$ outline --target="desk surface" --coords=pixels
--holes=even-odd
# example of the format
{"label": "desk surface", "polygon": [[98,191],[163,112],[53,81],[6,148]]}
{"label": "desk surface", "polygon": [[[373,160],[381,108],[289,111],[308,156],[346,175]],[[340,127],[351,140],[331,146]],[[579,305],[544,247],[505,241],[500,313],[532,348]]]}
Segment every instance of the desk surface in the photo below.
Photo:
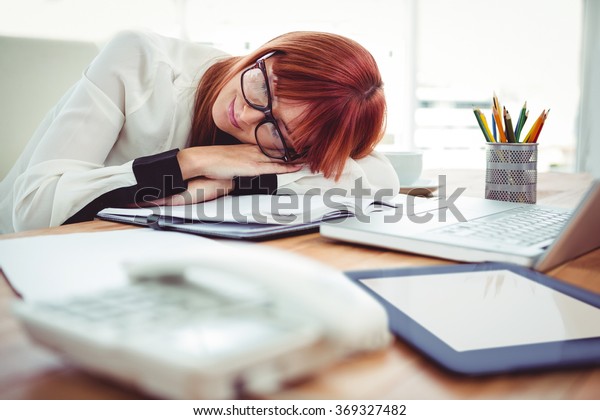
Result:
{"label": "desk surface", "polygon": [[[600,399],[600,368],[583,368],[558,371],[508,374],[482,378],[463,377],[446,372],[398,339],[390,348],[376,353],[351,359],[332,367],[318,376],[267,397],[275,399],[563,399]],[[108,381],[90,376],[50,353],[31,344],[9,311],[9,302],[15,296],[5,282],[0,282],[0,399],[137,399],[145,396]],[[311,257],[343,270],[441,264],[450,263],[443,260],[332,241],[315,234],[310,234],[264,242],[264,244]],[[538,203],[566,207],[574,206],[591,182],[591,177],[584,174],[543,173],[538,176]],[[553,269],[549,275],[600,294],[600,249]],[[448,194],[458,187],[467,187],[466,195],[482,197],[484,188],[481,171],[445,171]],[[1,239],[28,236],[131,228],[124,225],[107,222],[95,221],[78,224],[2,236]],[[432,171],[426,174],[432,177],[437,173]]]}

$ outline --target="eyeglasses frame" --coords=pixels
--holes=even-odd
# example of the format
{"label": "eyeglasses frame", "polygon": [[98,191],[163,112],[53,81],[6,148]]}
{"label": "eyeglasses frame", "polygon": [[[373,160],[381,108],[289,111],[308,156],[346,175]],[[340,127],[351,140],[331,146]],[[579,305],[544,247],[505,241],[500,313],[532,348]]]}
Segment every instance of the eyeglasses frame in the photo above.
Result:
{"label": "eyeglasses frame", "polygon": [[[295,159],[297,154],[287,146],[284,137],[272,112],[272,95],[266,67],[265,60],[276,54],[276,51],[272,51],[258,59],[253,66],[243,71],[240,79],[242,95],[247,104],[254,109],[263,112],[266,118],[255,127],[255,139],[262,153],[269,157],[277,159],[281,159],[285,162],[289,162]],[[257,68],[261,71],[266,82],[267,94],[267,106],[260,106],[253,103],[248,99],[244,90],[244,83],[243,85],[244,76],[247,72]],[[284,155],[283,157],[278,157],[272,156],[264,149],[259,140],[258,135],[259,128],[266,123],[272,123],[277,131],[282,143]]]}

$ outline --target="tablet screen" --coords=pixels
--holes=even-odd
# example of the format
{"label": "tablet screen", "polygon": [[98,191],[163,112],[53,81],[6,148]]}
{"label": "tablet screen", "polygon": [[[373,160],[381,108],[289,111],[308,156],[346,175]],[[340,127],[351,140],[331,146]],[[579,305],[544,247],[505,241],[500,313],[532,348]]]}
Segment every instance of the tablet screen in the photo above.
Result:
{"label": "tablet screen", "polygon": [[456,351],[464,351],[596,337],[600,337],[600,309],[508,270],[469,272],[359,279],[362,283],[410,317]]}

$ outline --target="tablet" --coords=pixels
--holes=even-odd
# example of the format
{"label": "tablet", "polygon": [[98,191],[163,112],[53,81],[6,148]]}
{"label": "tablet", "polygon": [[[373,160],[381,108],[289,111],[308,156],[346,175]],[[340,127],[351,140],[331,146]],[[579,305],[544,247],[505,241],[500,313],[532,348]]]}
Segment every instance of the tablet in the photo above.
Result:
{"label": "tablet", "polygon": [[427,267],[354,271],[345,273],[383,304],[387,311],[392,332],[446,368],[454,372],[471,375],[480,375],[514,371],[600,364],[600,296],[523,267],[500,263],[483,263]]}

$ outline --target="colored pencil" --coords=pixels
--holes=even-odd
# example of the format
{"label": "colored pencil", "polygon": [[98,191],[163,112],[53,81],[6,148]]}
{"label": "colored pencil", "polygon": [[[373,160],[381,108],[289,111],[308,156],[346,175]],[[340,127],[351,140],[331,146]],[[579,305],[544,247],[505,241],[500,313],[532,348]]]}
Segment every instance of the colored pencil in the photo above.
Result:
{"label": "colored pencil", "polygon": [[491,135],[489,131],[489,127],[487,126],[487,122],[485,121],[485,117],[481,112],[479,109],[475,108],[473,110],[474,114],[487,142],[495,142],[495,140]]}
{"label": "colored pencil", "polygon": [[523,142],[526,143],[531,143],[535,137],[539,129],[539,127],[543,119],[543,118],[545,111],[544,110],[536,120],[533,125],[530,129],[525,138]]}
{"label": "colored pencil", "polygon": [[510,115],[507,109],[504,106],[503,110],[503,114],[505,123],[506,131],[506,135],[508,142],[512,143],[516,143],[515,133],[514,133],[511,116]]}
{"label": "colored pencil", "polygon": [[473,111],[479,126],[487,142],[494,143],[536,143],[547,118],[549,111],[543,110],[531,127],[524,138],[521,139],[524,127],[529,115],[529,110],[527,110],[527,101],[525,101],[520,111],[516,125],[513,125],[513,121],[509,111],[506,107],[502,107],[502,115],[501,112],[500,103],[495,92],[493,92],[491,115],[491,129],[484,114],[479,109],[474,107]]}
{"label": "colored pencil", "polygon": [[498,136],[500,140],[500,142],[506,143],[507,141],[499,111],[500,106],[496,95],[494,92],[493,101],[493,116],[496,122],[497,127],[498,131]]}
{"label": "colored pencil", "polygon": [[548,114],[549,110],[544,112],[543,113],[543,117],[541,121],[538,129],[532,141],[534,143],[538,142],[537,141],[544,124]]}
{"label": "colored pencil", "polygon": [[480,116],[485,127],[487,133],[490,138],[491,142],[496,142],[496,138],[492,134],[490,131],[489,126],[487,122],[486,118],[484,114],[480,112]]}
{"label": "colored pencil", "polygon": [[526,108],[527,104],[526,100],[521,110],[515,129],[515,137],[517,142],[519,142],[521,132],[528,116],[528,112]]}

